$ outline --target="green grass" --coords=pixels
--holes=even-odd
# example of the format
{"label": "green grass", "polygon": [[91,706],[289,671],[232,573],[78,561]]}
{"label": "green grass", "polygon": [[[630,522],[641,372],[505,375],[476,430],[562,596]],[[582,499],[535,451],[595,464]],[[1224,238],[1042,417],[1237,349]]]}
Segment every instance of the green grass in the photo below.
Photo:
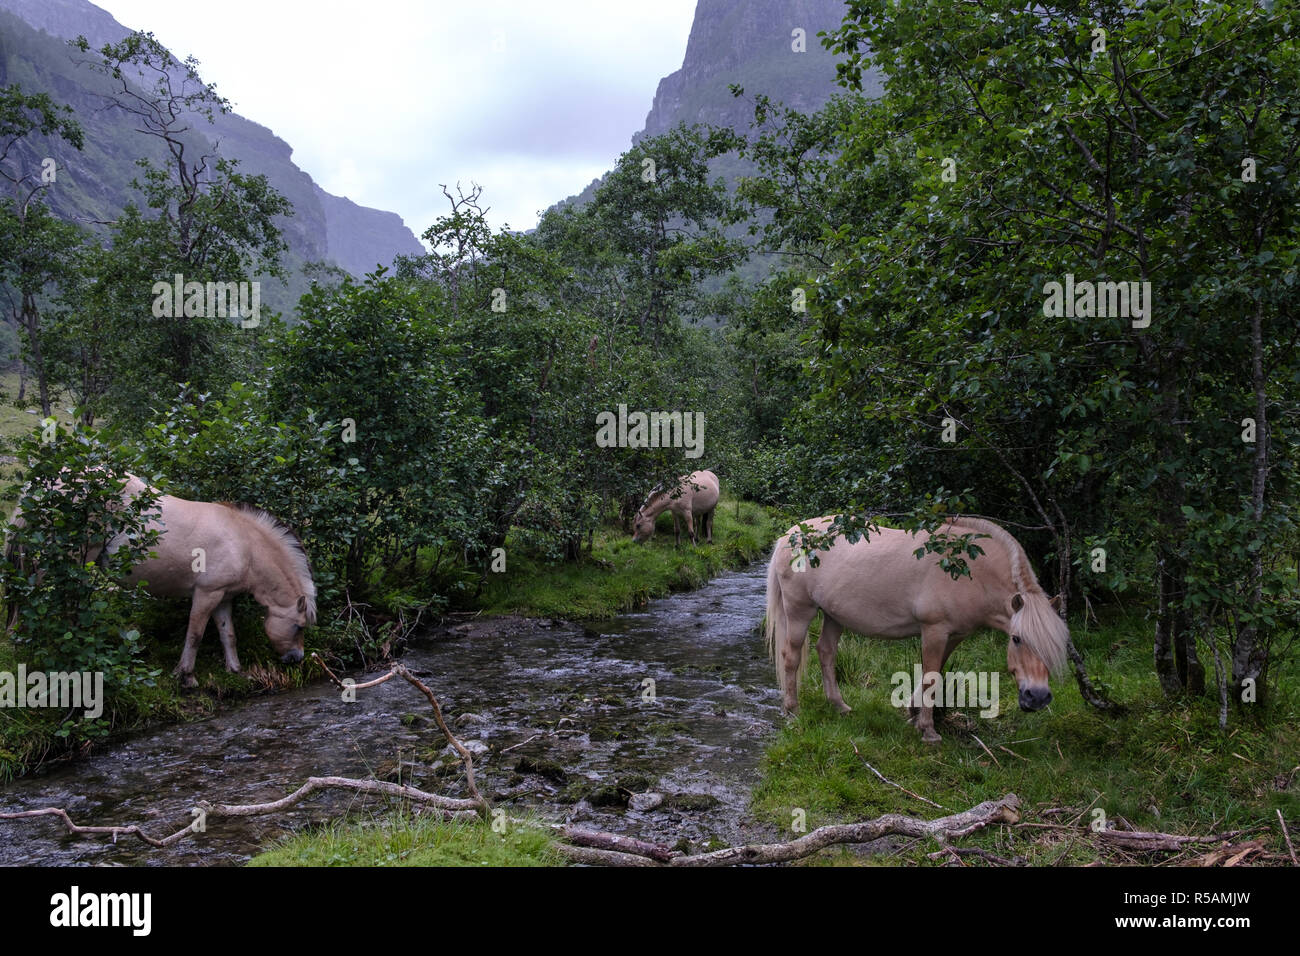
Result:
{"label": "green grass", "polygon": [[723,497],[715,512],[713,544],[691,545],[684,532],[681,547],[675,547],[670,513],[660,515],[654,538],[640,545],[633,542],[630,535],[614,527],[604,527],[594,536],[592,553],[574,564],[545,563],[507,546],[506,572],[488,575],[477,605],[490,614],[515,614],[582,619],[609,618],[671,592],[699,587],[721,571],[745,565],[761,556],[785,526],[770,509],[747,502]]}
{"label": "green grass", "polygon": [[406,866],[527,867],[563,865],[564,859],[552,849],[553,833],[539,825],[509,825],[504,833],[497,833],[487,822],[441,822],[428,817],[413,817],[409,812],[399,812],[364,821],[333,822],[318,830],[297,834],[253,858],[248,866]]}
{"label": "green grass", "polygon": [[[1300,759],[1294,742],[1300,734],[1296,663],[1277,661],[1269,709],[1242,714],[1231,707],[1227,731],[1219,730],[1217,690],[1201,699],[1165,700],[1155,679],[1151,657],[1151,624],[1139,616],[1115,617],[1086,633],[1076,625],[1073,635],[1091,670],[1129,710],[1120,718],[1103,715],[1084,703],[1071,675],[1053,678],[1053,703],[1044,711],[1026,714],[1018,709],[1015,682],[1002,672],[999,716],[985,719],[971,706],[935,723],[943,742],[930,747],[890,702],[892,673],[911,670],[920,657],[918,641],[871,641],[848,635],[841,643],[836,676],[852,713],[841,716],[825,702],[814,650],[801,690],[799,715],[780,729],[766,756],[752,806],[759,817],[789,833],[796,808],[805,811],[808,830],[827,823],[869,819],[890,811],[929,819],[945,814],[880,781],[862,762],[867,760],[888,779],[955,812],[1014,791],[1023,801],[1022,822],[1068,824],[1076,813],[1044,815],[1046,808],[1101,808],[1113,827],[1121,817],[1135,829],[1198,835],[1254,827],[1274,852],[1285,852],[1275,816],[1279,808],[1294,830],[1300,818]],[[1055,828],[994,828],[961,841],[1007,857],[1019,855],[1036,864],[1165,861],[1170,855],[1116,857],[1087,837]],[[985,632],[970,637],[954,654],[948,669],[1003,671],[1006,637]],[[923,842],[879,861],[940,865],[926,856],[938,847]],[[843,850],[820,862],[857,859]],[[1090,809],[1077,816],[1085,825],[1094,819]],[[976,739],[977,735],[997,759],[993,760]],[[1212,656],[1206,680],[1214,681]]]}

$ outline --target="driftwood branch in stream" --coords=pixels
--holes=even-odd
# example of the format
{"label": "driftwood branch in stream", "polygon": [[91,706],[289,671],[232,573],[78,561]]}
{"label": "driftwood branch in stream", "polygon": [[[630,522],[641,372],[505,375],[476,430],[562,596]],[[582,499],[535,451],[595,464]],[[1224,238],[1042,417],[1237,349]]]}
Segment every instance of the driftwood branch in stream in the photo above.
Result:
{"label": "driftwood branch in stream", "polygon": [[452,733],[445,722],[439,703],[430,688],[417,678],[402,664],[395,664],[387,674],[367,682],[346,684],[335,675],[314,651],[312,657],[317,661],[328,676],[337,686],[355,691],[377,686],[397,677],[401,677],[423,694],[430,703],[437,724],[446,738],[459,755],[466,774],[466,788],[480,815],[485,819],[490,815],[491,805],[481,794],[476,785],[472,755]]}
{"label": "driftwood branch in stream", "polygon": [[193,819],[182,828],[164,837],[154,837],[137,825],[107,826],[85,826],[75,823],[64,809],[56,807],[14,812],[0,812],[0,821],[52,817],[60,819],[71,834],[78,836],[112,836],[114,843],[119,836],[135,836],[156,849],[167,847],[195,833],[204,833],[211,820],[226,817],[247,817],[279,812],[299,803],[318,790],[344,790],[397,797],[433,807],[441,811],[445,819],[476,818],[479,814],[478,804],[474,800],[447,797],[384,781],[330,776],[310,778],[294,792],[278,800],[253,804],[213,804],[200,799],[191,812]]}
{"label": "driftwood branch in stream", "polygon": [[387,675],[365,683],[345,684],[313,653],[325,672],[336,685],[354,690],[370,688],[400,676],[423,694],[430,703],[439,728],[459,755],[465,769],[468,798],[448,797],[385,781],[331,776],[311,777],[295,791],[278,800],[249,804],[216,804],[200,799],[190,811],[192,819],[180,829],[162,837],[153,836],[137,825],[91,826],[77,824],[63,808],[51,807],[15,812],[0,812],[0,821],[53,817],[59,819],[71,835],[83,837],[110,836],[115,843],[118,837],[135,836],[154,848],[165,848],[195,833],[205,832],[209,820],[227,817],[249,817],[284,811],[320,790],[345,790],[396,797],[435,808],[446,820],[477,816],[487,819],[492,808],[476,787],[472,756],[448,728],[436,697],[430,689],[401,664],[394,665]]}

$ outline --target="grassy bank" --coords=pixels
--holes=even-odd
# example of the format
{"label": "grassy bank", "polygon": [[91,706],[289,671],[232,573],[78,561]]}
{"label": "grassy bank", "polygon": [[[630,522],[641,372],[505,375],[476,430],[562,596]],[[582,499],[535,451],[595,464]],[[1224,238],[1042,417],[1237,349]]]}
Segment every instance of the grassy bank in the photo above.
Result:
{"label": "grassy bank", "polygon": [[[1195,701],[1166,701],[1156,681],[1151,663],[1150,624],[1139,616],[1114,616],[1086,632],[1077,623],[1072,632],[1092,671],[1129,710],[1120,718],[1101,715],[1082,700],[1071,676],[1054,679],[1054,701],[1045,712],[1025,713],[1018,710],[1014,680],[1001,673],[999,715],[985,720],[974,707],[954,711],[935,725],[944,742],[929,747],[890,703],[891,675],[919,662],[918,641],[870,641],[848,636],[841,644],[836,676],[852,713],[841,717],[825,701],[814,657],[801,689],[799,715],[782,728],[769,750],[753,800],[757,815],[789,833],[796,808],[806,812],[807,827],[872,818],[891,811],[930,819],[945,814],[880,781],[863,763],[868,761],[886,778],[955,812],[1014,791],[1023,801],[1022,820],[1038,824],[1092,823],[1099,808],[1111,827],[1200,835],[1249,828],[1275,852],[1285,852],[1275,813],[1279,808],[1294,829],[1300,818],[1300,775],[1295,741],[1300,733],[1300,699],[1295,661],[1277,666],[1269,710],[1231,712],[1227,731],[1219,730],[1217,692]],[[1003,857],[1022,856],[1034,864],[1138,863],[1170,860],[1171,855],[1121,856],[1074,832],[1046,827],[998,828],[963,840],[961,846],[981,847]],[[949,661],[951,670],[1000,672],[1005,666],[1005,636],[986,633],[968,639]],[[940,865],[927,857],[937,846],[920,842],[880,861]],[[859,860],[848,850],[824,854],[820,862]],[[1181,863],[1199,854],[1194,849],[1179,858]],[[1077,808],[1068,812],[1045,813],[1052,808]]]}
{"label": "grassy bank", "polygon": [[604,526],[594,537],[591,554],[574,563],[545,563],[507,546],[506,572],[489,575],[476,605],[488,614],[512,613],[573,619],[604,619],[645,604],[651,598],[698,587],[724,570],[742,567],[764,554],[784,527],[769,508],[723,496],[715,513],[713,544],[691,545],[684,531],[681,547],[674,547],[671,514],[659,516],[655,537],[639,545],[617,526]]}
{"label": "grassy bank", "polygon": [[565,860],[551,848],[553,833],[540,826],[509,825],[502,834],[494,831],[490,825],[482,822],[444,823],[400,812],[368,820],[333,823],[321,829],[296,835],[254,857],[248,865],[257,867],[300,866],[508,866],[512,867],[561,865]]}

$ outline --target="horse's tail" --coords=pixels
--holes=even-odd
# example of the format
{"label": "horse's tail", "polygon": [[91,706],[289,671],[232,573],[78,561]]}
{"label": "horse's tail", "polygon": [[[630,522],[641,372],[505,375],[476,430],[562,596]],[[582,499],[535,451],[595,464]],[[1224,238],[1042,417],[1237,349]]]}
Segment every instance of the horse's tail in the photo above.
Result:
{"label": "horse's tail", "polygon": [[[788,639],[788,624],[785,611],[780,575],[781,547],[782,542],[779,538],[774,546],[767,575],[766,608],[764,622],[764,631],[768,652],[773,662],[779,688],[784,696],[786,692],[786,682],[783,658]],[[797,675],[802,675],[808,656],[808,642],[804,641]]]}

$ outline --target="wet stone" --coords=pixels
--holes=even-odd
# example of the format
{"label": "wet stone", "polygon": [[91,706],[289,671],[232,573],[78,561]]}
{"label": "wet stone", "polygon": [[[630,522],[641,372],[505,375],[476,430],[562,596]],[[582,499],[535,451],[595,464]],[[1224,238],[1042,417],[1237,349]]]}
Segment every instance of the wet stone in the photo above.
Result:
{"label": "wet stone", "polygon": [[646,812],[654,810],[664,803],[664,798],[663,794],[652,792],[633,794],[628,803],[629,809],[640,812]]}

